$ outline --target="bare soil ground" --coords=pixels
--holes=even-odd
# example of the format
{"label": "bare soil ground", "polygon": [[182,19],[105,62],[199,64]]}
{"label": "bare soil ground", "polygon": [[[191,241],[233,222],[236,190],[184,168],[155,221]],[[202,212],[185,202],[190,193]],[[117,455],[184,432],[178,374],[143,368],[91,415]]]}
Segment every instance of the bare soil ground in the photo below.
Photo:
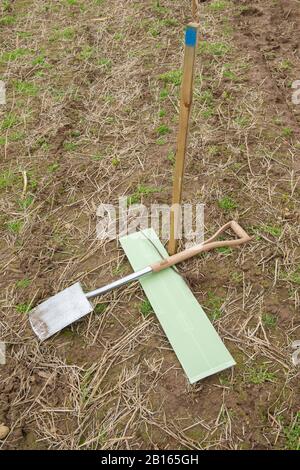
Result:
{"label": "bare soil ground", "polygon": [[28,325],[27,312],[37,303],[79,279],[89,290],[130,271],[130,265],[116,242],[104,243],[96,239],[96,208],[100,202],[116,203],[120,195],[132,195],[145,203],[170,202],[177,124],[183,27],[191,18],[190,2],[186,0],[121,0],[6,0],[1,3],[0,32],[0,79],[7,83],[7,105],[0,105],[0,206],[1,298],[0,339],[7,343],[7,364],[0,367],[0,421],[11,429],[0,445],[4,449],[299,449],[300,427],[299,369],[291,366],[292,341],[300,338],[299,303],[300,275],[299,229],[300,107],[292,103],[292,82],[300,79],[300,4],[298,0],[262,0],[206,1],[200,3],[201,35],[198,48],[193,113],[184,195],[184,202],[204,202],[207,235],[231,218],[237,218],[254,237],[252,243],[238,251],[225,250],[191,260],[180,268],[235,359],[238,366],[190,387],[153,313],[144,318],[145,297],[137,284],[107,295],[89,318],[76,324],[40,345]]}

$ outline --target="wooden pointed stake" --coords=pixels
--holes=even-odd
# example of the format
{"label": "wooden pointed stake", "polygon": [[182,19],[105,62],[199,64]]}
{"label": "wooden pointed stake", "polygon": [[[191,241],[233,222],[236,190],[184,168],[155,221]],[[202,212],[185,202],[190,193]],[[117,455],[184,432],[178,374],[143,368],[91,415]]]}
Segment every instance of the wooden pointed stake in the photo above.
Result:
{"label": "wooden pointed stake", "polygon": [[177,249],[177,241],[179,232],[180,218],[180,208],[182,193],[182,186],[186,151],[189,126],[189,120],[192,106],[193,86],[195,59],[195,55],[197,43],[198,23],[188,23],[185,35],[185,46],[183,72],[183,77],[181,87],[179,122],[179,127],[177,141],[177,146],[173,186],[172,205],[170,215],[170,238],[168,246],[168,251],[170,255],[175,254]]}
{"label": "wooden pointed stake", "polygon": [[193,21],[197,22],[198,21],[199,9],[199,1],[197,0],[192,0],[192,15]]}

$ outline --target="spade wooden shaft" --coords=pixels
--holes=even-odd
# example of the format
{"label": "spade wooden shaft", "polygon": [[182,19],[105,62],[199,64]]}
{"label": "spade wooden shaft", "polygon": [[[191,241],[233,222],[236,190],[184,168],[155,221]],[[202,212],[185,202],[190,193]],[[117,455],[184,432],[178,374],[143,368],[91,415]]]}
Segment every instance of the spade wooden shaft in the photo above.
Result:
{"label": "spade wooden shaft", "polygon": [[[141,270],[128,275],[105,286],[85,294],[88,299],[90,299],[106,293],[114,289],[138,279],[152,272],[158,272],[188,259],[202,252],[206,252],[219,247],[235,247],[250,241],[251,238],[239,224],[235,221],[230,221],[219,229],[211,238],[200,244],[192,247],[177,254],[171,256]],[[231,229],[238,238],[230,240],[220,241],[216,241],[217,237],[227,229]]]}
{"label": "spade wooden shaft", "polygon": [[[192,257],[202,252],[206,252],[216,248],[225,247],[235,247],[245,243],[251,240],[251,238],[239,224],[235,221],[231,221],[223,226],[209,239],[203,243],[192,247],[177,254],[173,255],[166,259],[152,265],[151,267],[154,272],[158,272],[169,267],[179,263]],[[220,241],[215,241],[218,236],[223,232],[231,227],[234,232],[239,238],[234,239],[230,240]]]}

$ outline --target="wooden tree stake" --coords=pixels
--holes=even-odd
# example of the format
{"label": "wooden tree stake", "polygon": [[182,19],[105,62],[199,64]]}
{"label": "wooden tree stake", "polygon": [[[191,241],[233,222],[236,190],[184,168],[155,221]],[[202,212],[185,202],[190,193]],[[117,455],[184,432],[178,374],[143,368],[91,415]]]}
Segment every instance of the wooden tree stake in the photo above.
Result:
{"label": "wooden tree stake", "polygon": [[185,35],[185,46],[183,72],[183,77],[181,87],[179,123],[179,127],[177,141],[177,146],[173,186],[172,205],[170,215],[170,238],[168,246],[168,251],[170,255],[175,254],[177,249],[177,242],[179,231],[179,225],[181,225],[180,216],[181,211],[180,207],[182,195],[182,186],[186,151],[189,126],[189,120],[191,112],[193,92],[193,80],[194,76],[195,56],[197,43],[198,23],[188,23]]}

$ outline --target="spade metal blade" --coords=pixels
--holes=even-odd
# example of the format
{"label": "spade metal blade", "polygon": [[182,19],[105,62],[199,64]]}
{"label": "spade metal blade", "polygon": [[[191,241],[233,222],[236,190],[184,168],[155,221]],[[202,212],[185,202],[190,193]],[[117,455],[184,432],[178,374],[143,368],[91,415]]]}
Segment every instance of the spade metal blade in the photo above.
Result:
{"label": "spade metal blade", "polygon": [[32,327],[39,339],[43,341],[72,323],[89,313],[94,309],[88,300],[79,282],[78,282],[58,293],[34,308],[29,314],[29,319]]}

